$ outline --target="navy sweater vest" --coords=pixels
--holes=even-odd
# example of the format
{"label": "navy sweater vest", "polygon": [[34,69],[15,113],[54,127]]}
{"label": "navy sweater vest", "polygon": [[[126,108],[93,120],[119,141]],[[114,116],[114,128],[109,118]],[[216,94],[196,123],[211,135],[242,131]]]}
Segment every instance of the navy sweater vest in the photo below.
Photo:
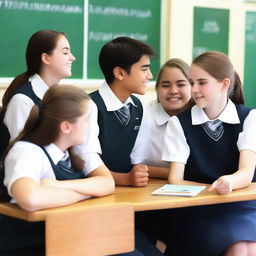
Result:
{"label": "navy sweater vest", "polygon": [[[9,143],[10,137],[10,135],[8,129],[3,122],[4,116],[2,116],[0,122],[0,157],[3,154]],[[16,90],[13,96],[16,94],[23,94],[30,98],[35,104],[38,104],[39,101],[41,101],[41,99],[37,97],[33,90],[30,82],[28,82]]]}
{"label": "navy sweater vest", "polygon": [[134,96],[131,96],[136,106],[130,104],[130,113],[131,115],[129,123],[126,126],[120,123],[113,111],[107,111],[106,107],[103,100],[98,91],[96,91],[90,94],[92,99],[98,107],[98,123],[100,132],[99,133],[99,140],[101,145],[102,153],[101,157],[106,166],[112,171],[126,173],[130,171],[132,167],[130,156],[132,150],[134,146],[141,123],[143,112],[142,104],[139,99]]}
{"label": "navy sweater vest", "polygon": [[190,154],[185,167],[184,179],[187,180],[206,183],[211,183],[219,177],[223,175],[231,174],[238,170],[239,155],[239,151],[237,147],[237,142],[239,134],[242,130],[244,121],[251,109],[241,105],[236,105],[237,110],[240,121],[240,124],[231,124],[223,123],[224,128],[224,132],[221,138],[217,141],[210,138],[201,125],[192,125],[191,110],[188,110],[182,113],[177,116],[181,124],[188,144],[190,148]]}
{"label": "navy sweater vest", "polygon": [[43,146],[41,146],[42,149],[46,155],[51,165],[55,175],[57,181],[58,180],[67,180],[80,179],[85,178],[84,172],[75,170],[72,166],[69,168],[64,168],[57,164],[58,165],[55,165],[51,157]]}

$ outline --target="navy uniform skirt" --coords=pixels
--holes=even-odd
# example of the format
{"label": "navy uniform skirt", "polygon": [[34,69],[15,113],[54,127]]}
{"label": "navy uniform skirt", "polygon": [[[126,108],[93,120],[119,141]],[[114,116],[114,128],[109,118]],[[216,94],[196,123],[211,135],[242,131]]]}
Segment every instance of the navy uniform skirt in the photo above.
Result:
{"label": "navy uniform skirt", "polygon": [[230,203],[202,206],[174,209],[170,211],[169,222],[170,220],[170,235],[168,245],[168,251],[167,255],[184,256],[184,255],[197,256],[218,256],[234,243],[241,241],[256,241],[256,201],[246,201],[242,202]]}
{"label": "navy uniform skirt", "polygon": [[29,222],[10,217],[2,215],[0,215],[0,256],[41,256],[45,255],[45,222]]}

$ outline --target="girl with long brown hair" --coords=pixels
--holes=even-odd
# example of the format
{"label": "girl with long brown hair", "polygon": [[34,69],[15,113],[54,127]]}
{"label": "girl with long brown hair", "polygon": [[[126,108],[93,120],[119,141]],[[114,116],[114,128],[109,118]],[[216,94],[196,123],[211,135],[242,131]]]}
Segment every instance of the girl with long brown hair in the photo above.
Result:
{"label": "girl with long brown hair", "polygon": [[[70,204],[92,197],[99,197],[114,193],[114,181],[110,172],[106,169],[102,169],[89,172],[84,169],[84,162],[76,153],[74,146],[84,143],[84,138],[88,129],[89,107],[90,98],[84,91],[74,86],[66,85],[59,85],[57,86],[52,86],[46,93],[41,103],[32,107],[30,114],[23,130],[20,134],[11,144],[7,150],[4,161],[5,173],[4,185],[6,186],[12,203],[16,203],[22,208],[27,211],[35,211],[48,208],[62,206]],[[43,223],[30,223],[2,215],[0,219],[1,231],[2,235],[0,239],[0,255],[44,255],[44,228]]]}

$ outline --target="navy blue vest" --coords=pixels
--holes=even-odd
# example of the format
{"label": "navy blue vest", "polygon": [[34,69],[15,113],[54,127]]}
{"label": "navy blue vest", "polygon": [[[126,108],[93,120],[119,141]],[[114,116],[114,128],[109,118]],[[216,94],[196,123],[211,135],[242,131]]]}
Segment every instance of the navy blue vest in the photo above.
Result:
{"label": "navy blue vest", "polygon": [[188,144],[190,148],[190,154],[185,167],[184,179],[187,180],[206,183],[211,183],[219,177],[223,175],[233,174],[238,169],[239,155],[239,151],[237,147],[237,142],[239,134],[242,130],[244,121],[251,109],[241,105],[236,105],[237,110],[240,121],[240,124],[231,124],[223,123],[224,127],[224,133],[218,141],[211,139],[203,129],[202,125],[192,125],[191,114],[191,109],[181,113],[177,116],[181,124]]}
{"label": "navy blue vest", "polygon": [[[10,137],[10,135],[8,129],[4,123],[3,121],[4,117],[5,116],[2,116],[0,122],[0,157],[3,154],[9,143]],[[34,104],[38,104],[41,100],[41,99],[37,97],[32,88],[31,82],[28,82],[16,90],[13,96],[16,94],[23,94],[30,98],[34,103]]]}
{"label": "navy blue vest", "polygon": [[98,108],[98,123],[100,132],[99,133],[99,140],[101,145],[102,153],[101,157],[106,166],[112,171],[126,173],[130,171],[132,167],[130,156],[132,150],[134,146],[141,123],[143,112],[142,104],[139,99],[134,96],[131,96],[133,101],[137,107],[131,104],[130,107],[130,113],[131,115],[129,123],[125,126],[119,121],[113,111],[107,111],[106,107],[103,100],[98,91],[96,91],[90,94],[92,99],[96,104]]}
{"label": "navy blue vest", "polygon": [[49,162],[50,162],[56,178],[58,180],[65,180],[78,179],[85,178],[85,176],[83,172],[81,171],[77,171],[72,167],[68,170],[70,171],[65,171],[67,170],[58,165],[59,164],[55,165],[52,159],[48,153],[45,149],[44,147],[41,147],[44,152],[48,158]]}

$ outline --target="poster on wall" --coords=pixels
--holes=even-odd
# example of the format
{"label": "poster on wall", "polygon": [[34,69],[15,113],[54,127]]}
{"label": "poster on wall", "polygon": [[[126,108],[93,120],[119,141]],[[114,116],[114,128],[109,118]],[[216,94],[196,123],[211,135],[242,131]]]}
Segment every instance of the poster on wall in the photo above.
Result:
{"label": "poster on wall", "polygon": [[213,50],[222,52],[228,54],[228,49],[229,39],[228,41],[229,33],[229,9],[208,8],[198,7],[194,7],[194,12],[193,35],[193,58],[194,58],[204,52]]}
{"label": "poster on wall", "polygon": [[244,70],[244,84],[245,100],[245,104],[250,107],[255,108],[256,108],[256,76],[255,78],[256,68],[255,64],[256,62],[256,25],[255,27],[256,21],[256,12],[250,11],[251,12],[246,12],[246,20],[245,41],[245,49]]}

